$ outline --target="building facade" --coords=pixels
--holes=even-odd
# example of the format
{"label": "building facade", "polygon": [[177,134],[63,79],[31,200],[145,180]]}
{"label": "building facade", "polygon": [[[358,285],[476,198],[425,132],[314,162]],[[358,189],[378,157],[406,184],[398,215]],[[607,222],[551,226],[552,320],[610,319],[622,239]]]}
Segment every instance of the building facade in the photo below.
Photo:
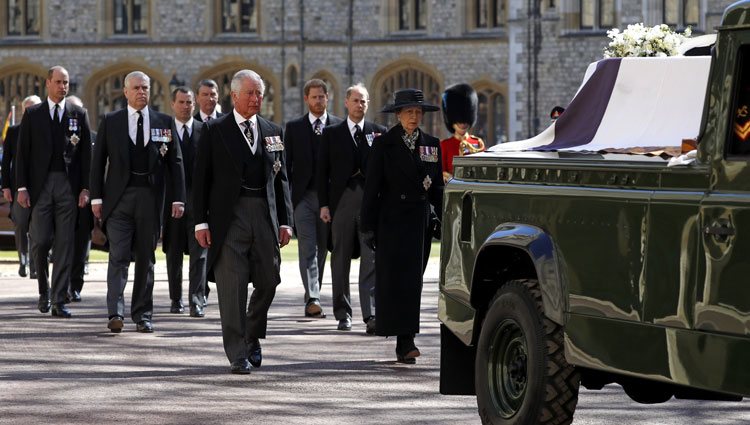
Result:
{"label": "building facade", "polygon": [[[313,77],[325,80],[331,88],[329,111],[344,116],[343,98],[346,87],[360,81],[368,87],[372,101],[367,118],[383,124],[393,124],[393,117],[379,112],[395,90],[410,87],[421,88],[429,101],[439,105],[441,92],[452,83],[468,82],[480,93],[480,116],[475,131],[490,144],[532,136],[546,127],[552,106],[566,106],[576,91],[588,64],[601,58],[607,42],[606,29],[639,22],[648,24],[667,23],[680,30],[690,25],[697,34],[713,32],[730,0],[247,0],[0,0],[0,113],[3,118],[29,94],[43,95],[47,68],[60,64],[70,71],[71,91],[83,99],[95,128],[101,114],[124,107],[123,78],[129,71],[142,70],[152,78],[152,106],[169,114],[170,89],[183,83],[194,88],[201,79],[212,78],[219,82],[222,107],[230,110],[229,81],[236,70],[249,67],[261,75],[267,86],[262,115],[281,124],[303,113],[302,90],[303,82]],[[424,127],[439,138],[447,135],[440,113],[426,114]]]}

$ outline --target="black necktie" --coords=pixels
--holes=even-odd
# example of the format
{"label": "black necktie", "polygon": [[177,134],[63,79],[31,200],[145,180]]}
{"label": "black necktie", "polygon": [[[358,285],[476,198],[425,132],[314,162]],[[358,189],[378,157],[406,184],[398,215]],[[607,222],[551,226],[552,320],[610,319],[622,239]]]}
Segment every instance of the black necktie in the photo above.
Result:
{"label": "black necktie", "polygon": [[356,148],[355,151],[355,160],[358,168],[362,169],[362,154],[361,150],[365,142],[364,139],[364,134],[362,130],[357,123],[355,126],[355,132],[354,136]]}
{"label": "black necktie", "polygon": [[252,128],[252,124],[250,120],[246,120],[244,123],[245,127],[245,131],[244,132],[245,136],[249,142],[251,148],[254,147],[254,136]]}
{"label": "black necktie", "polygon": [[322,134],[322,123],[320,119],[318,117],[313,124],[313,128],[314,134],[319,136],[320,135]]}
{"label": "black necktie", "polygon": [[136,146],[139,147],[145,146],[143,126],[143,118],[142,113],[139,109],[139,111],[136,111],[138,115],[137,125],[136,138]]}
{"label": "black necktie", "polygon": [[57,124],[60,122],[59,111],[59,104],[56,103],[54,107],[53,116],[53,121],[56,125]]}
{"label": "black necktie", "polygon": [[183,145],[188,144],[190,141],[190,134],[188,130],[188,128],[186,124],[184,124],[182,130],[183,128],[182,139]]}

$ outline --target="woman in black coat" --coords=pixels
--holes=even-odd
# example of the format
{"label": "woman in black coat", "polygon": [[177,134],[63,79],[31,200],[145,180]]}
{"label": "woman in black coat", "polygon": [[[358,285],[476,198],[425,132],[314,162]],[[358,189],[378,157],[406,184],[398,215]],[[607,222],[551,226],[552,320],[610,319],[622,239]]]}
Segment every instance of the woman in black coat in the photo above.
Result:
{"label": "woman in black coat", "polygon": [[443,180],[438,139],[423,132],[419,127],[424,112],[438,111],[438,107],[425,103],[421,90],[407,89],[394,93],[394,103],[385,107],[382,112],[395,112],[400,123],[374,141],[368,164],[361,214],[361,228],[376,252],[376,271],[375,302],[377,314],[376,334],[383,336],[397,336],[396,354],[399,362],[412,364],[420,354],[414,343],[414,335],[419,332],[420,306],[424,268],[432,237],[431,209],[440,217],[442,206]]}

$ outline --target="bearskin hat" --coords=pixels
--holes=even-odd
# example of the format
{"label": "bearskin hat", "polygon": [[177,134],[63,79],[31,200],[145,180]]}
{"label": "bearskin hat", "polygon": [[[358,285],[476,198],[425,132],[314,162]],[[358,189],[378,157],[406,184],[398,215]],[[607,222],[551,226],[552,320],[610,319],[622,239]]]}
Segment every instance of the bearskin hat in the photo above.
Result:
{"label": "bearskin hat", "polygon": [[478,107],[478,97],[476,91],[468,84],[464,83],[460,83],[451,86],[446,89],[442,96],[442,105],[443,119],[446,127],[450,133],[454,133],[453,123],[468,123],[472,128],[475,124],[477,119]]}

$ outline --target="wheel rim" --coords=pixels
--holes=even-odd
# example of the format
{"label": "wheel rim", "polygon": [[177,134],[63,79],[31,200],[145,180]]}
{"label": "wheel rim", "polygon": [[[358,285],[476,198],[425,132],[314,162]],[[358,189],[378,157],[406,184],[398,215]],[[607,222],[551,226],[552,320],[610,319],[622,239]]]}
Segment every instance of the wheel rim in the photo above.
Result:
{"label": "wheel rim", "polygon": [[504,418],[509,418],[515,415],[522,405],[527,386],[527,348],[525,336],[520,326],[515,320],[506,319],[500,323],[496,330],[488,354],[488,379],[490,394],[497,410]]}

